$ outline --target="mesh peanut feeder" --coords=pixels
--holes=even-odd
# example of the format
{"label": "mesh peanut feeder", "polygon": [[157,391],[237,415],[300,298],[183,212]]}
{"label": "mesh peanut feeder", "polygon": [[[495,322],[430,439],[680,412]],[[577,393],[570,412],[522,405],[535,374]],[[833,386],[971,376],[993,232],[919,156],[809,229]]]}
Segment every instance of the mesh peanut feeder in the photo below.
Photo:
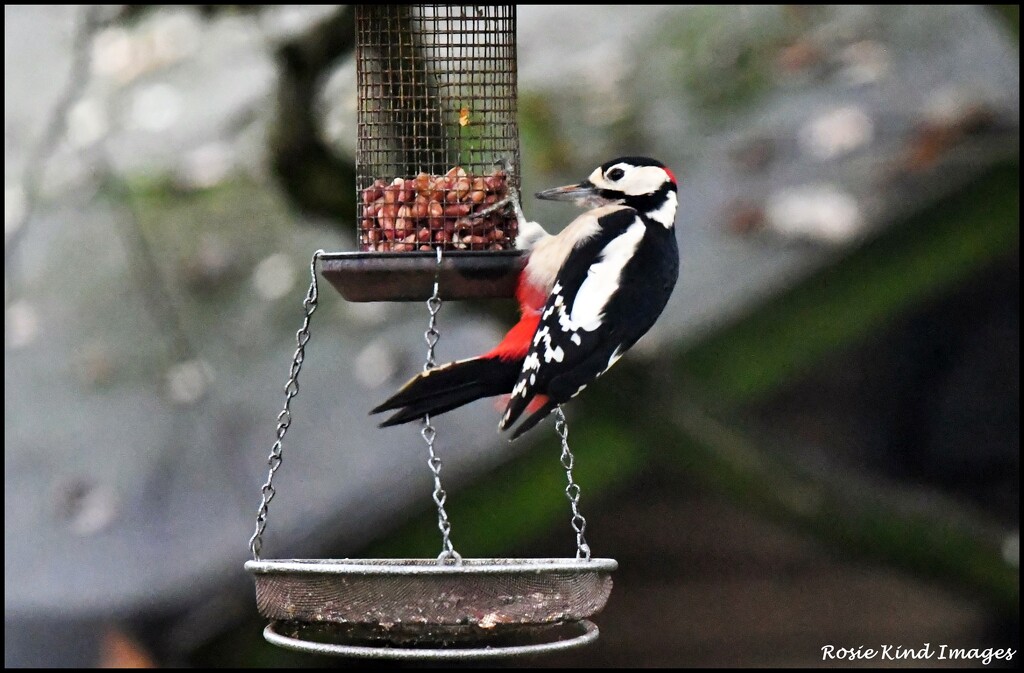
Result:
{"label": "mesh peanut feeder", "polygon": [[519,140],[516,119],[516,80],[515,6],[384,5],[356,7],[356,49],[358,113],[356,238],[359,252],[324,256],[323,273],[349,301],[395,301],[424,300],[430,296],[435,273],[435,250],[444,251],[441,267],[442,299],[512,297],[520,261],[515,245],[517,223],[507,200],[519,187]]}
{"label": "mesh peanut feeder", "polygon": [[357,253],[314,253],[310,267],[311,280],[276,432],[246,568],[255,578],[258,610],[270,622],[263,634],[270,643],[299,651],[352,657],[438,660],[520,656],[576,647],[597,639],[598,629],[589,619],[603,608],[611,590],[615,560],[592,558],[584,536],[587,522],[579,511],[580,489],[573,479],[574,458],[567,441],[568,427],[560,409],[555,413],[576,546],[575,558],[463,559],[453,545],[434,427],[425,415],[421,432],[428,454],[442,545],[437,559],[261,559],[275,472],[281,467],[284,439],[292,422],[291,401],[299,393],[298,378],[310,337],[310,321],[319,301],[317,269],[350,301],[426,300],[429,314],[425,371],[434,367],[434,348],[440,337],[437,315],[445,298],[512,297],[522,262],[514,246],[517,221],[511,199],[518,199],[518,136],[516,128],[515,6],[358,6],[356,15],[359,106]]}

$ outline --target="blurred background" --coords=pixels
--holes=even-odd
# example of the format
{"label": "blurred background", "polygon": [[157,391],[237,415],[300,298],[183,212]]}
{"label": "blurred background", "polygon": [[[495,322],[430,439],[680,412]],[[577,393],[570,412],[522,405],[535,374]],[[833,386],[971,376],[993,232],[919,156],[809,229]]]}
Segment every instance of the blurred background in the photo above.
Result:
{"label": "blurred background", "polygon": [[[612,156],[641,153],[663,159],[680,179],[681,277],[666,314],[629,356],[567,408],[590,546],[621,563],[595,646],[527,661],[534,666],[820,666],[822,645],[1019,647],[1019,17],[1017,7],[522,7],[518,9],[519,103],[524,194],[580,179]],[[5,7],[5,664],[81,666],[324,666],[349,662],[287,652],[264,643],[245,562],[314,250],[354,250],[355,91],[350,6]],[[264,557],[433,557],[440,550],[424,446],[415,427],[378,430],[365,412],[421,367],[427,312],[421,304],[349,304],[324,283],[265,538]],[[455,545],[465,557],[572,556],[575,549],[555,432],[546,424],[512,446],[493,432],[497,411],[487,400],[436,420]],[[510,301],[446,303],[440,315],[440,362],[491,348],[515,315]],[[527,198],[526,213],[557,228],[575,213]]]}

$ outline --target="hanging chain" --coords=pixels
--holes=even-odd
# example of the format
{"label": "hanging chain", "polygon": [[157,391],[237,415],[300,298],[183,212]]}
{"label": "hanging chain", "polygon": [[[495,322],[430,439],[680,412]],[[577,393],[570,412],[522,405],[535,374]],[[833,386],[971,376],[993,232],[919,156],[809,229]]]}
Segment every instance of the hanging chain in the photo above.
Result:
{"label": "hanging chain", "polygon": [[572,471],[574,464],[574,458],[568,443],[568,428],[566,418],[560,405],[556,409],[556,417],[555,428],[561,440],[562,447],[561,462],[566,471],[568,483],[565,491],[571,505],[572,514],[571,525],[576,533],[577,543],[577,551],[576,558],[589,560],[591,556],[591,551],[585,539],[586,520],[580,512],[579,507],[579,501],[581,490],[578,484],[574,481]]}
{"label": "hanging chain", "polygon": [[441,247],[437,247],[437,260],[438,268],[433,287],[433,294],[426,302],[430,316],[428,328],[424,335],[428,347],[426,361],[423,368],[424,373],[436,367],[435,356],[435,347],[440,337],[440,332],[437,328],[437,319],[436,317],[442,306],[442,301],[439,295],[439,279],[438,277],[443,253]]}
{"label": "hanging chain", "polygon": [[[433,475],[434,483],[433,498],[438,510],[438,527],[442,534],[442,551],[438,557],[440,563],[450,560],[457,564],[461,564],[461,556],[455,550],[450,538],[451,525],[445,507],[447,492],[443,489],[440,477],[442,462],[435,452],[434,444],[437,433],[430,420],[429,414],[425,414],[421,434],[426,443],[429,455],[427,463]],[[426,302],[430,316],[428,328],[424,335],[427,346],[427,355],[423,370],[427,372],[435,367],[435,347],[440,337],[440,332],[437,328],[437,315],[441,308],[442,301],[439,295],[439,277],[442,259],[442,248],[437,246],[437,265],[432,295]]]}
{"label": "hanging chain", "polygon": [[302,326],[296,333],[297,347],[293,357],[288,380],[284,388],[285,394],[284,407],[277,417],[276,440],[273,445],[268,459],[269,471],[267,481],[262,487],[262,499],[257,515],[255,531],[249,542],[249,547],[256,561],[260,560],[260,552],[262,548],[262,536],[266,526],[268,507],[276,492],[272,484],[273,477],[282,463],[283,440],[292,422],[292,416],[290,408],[292,400],[299,392],[298,376],[305,356],[305,348],[310,339],[310,319],[317,307],[318,297],[318,288],[316,272],[316,264],[319,257],[325,253],[322,249],[315,252],[310,263],[311,282],[303,303],[305,313]]}

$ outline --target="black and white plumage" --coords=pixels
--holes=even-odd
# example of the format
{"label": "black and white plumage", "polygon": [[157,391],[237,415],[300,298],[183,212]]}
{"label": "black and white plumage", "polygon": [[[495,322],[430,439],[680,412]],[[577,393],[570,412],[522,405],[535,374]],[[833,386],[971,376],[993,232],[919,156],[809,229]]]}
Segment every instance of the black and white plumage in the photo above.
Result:
{"label": "black and white plumage", "polygon": [[500,425],[503,430],[515,423],[537,394],[548,397],[544,404],[518,427],[513,438],[530,429],[560,404],[575,396],[606,371],[648,331],[663,311],[678,278],[679,258],[674,226],[677,198],[673,175],[658,162],[642,158],[623,158],[602,165],[582,184],[540,193],[538,197],[577,200],[592,204],[605,203],[578,218],[581,230],[560,267]]}
{"label": "black and white plumage", "polygon": [[643,157],[623,157],[603,164],[581,183],[537,193],[537,198],[572,201],[589,209],[552,237],[533,223],[520,222],[521,229],[530,227],[532,248],[518,284],[522,318],[495,350],[477,358],[451,363],[412,378],[398,393],[372,411],[399,410],[382,425],[402,423],[450,410],[484,396],[511,393],[499,429],[508,429],[528,410],[532,412],[513,433],[513,440],[532,427],[603,374],[647,332],[661,314],[675,286],[680,265],[674,226],[677,203],[676,181],[671,171],[658,161]]}

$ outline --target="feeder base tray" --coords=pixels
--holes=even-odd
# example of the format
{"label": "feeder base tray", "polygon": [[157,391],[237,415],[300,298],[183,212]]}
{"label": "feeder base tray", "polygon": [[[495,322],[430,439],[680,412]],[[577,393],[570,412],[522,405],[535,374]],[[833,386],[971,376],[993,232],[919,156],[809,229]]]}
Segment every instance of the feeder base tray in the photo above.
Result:
{"label": "feeder base tray", "polygon": [[272,622],[265,633],[268,641],[296,649],[349,656],[422,658],[502,656],[576,647],[597,638],[597,628],[587,621],[605,606],[612,587],[611,573],[618,565],[613,559],[542,558],[538,559],[462,559],[460,564],[440,564],[437,559],[348,559],[248,561],[245,568],[254,575],[258,610]]}
{"label": "feeder base tray", "polygon": [[512,298],[515,294],[519,273],[525,263],[525,256],[518,250],[503,251],[453,251],[443,253],[438,277],[437,253],[433,251],[422,251],[399,253],[375,252],[353,252],[327,253],[320,256],[321,273],[348,301],[359,302],[386,301],[424,301],[432,296],[435,278],[439,279],[440,296],[442,300],[493,298]]}

